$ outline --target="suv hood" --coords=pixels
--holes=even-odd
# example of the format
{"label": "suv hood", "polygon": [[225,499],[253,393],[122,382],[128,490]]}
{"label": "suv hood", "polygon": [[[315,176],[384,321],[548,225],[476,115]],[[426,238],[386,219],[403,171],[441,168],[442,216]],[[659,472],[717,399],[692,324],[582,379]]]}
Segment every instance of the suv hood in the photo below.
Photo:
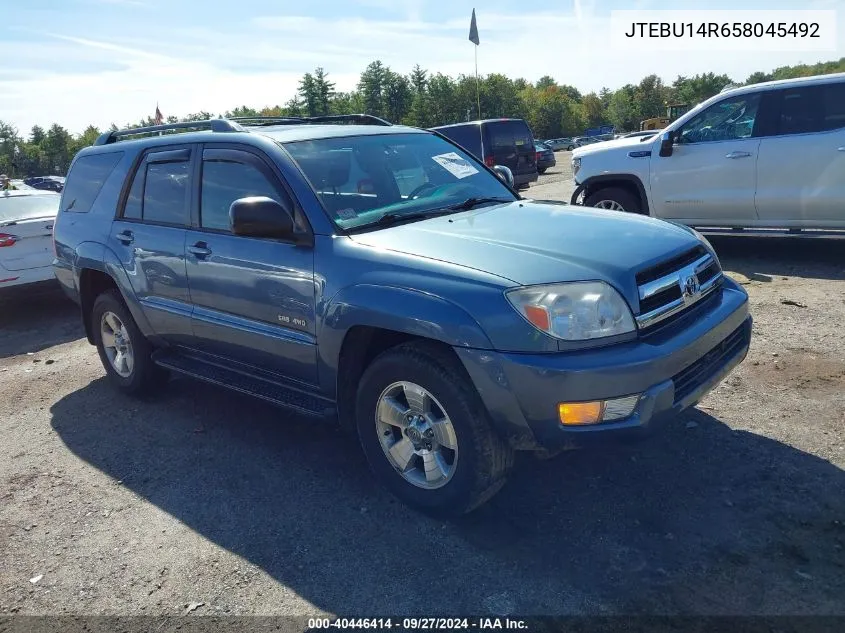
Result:
{"label": "suv hood", "polygon": [[522,200],[349,236],[355,242],[385,250],[442,261],[494,274],[518,285],[527,285],[566,281],[603,280],[614,286],[636,305],[637,293],[634,277],[637,271],[672,257],[700,244],[699,239],[686,228],[644,216],[561,204]]}
{"label": "suv hood", "polygon": [[581,157],[590,154],[617,149],[621,149],[626,151],[630,151],[635,148],[645,150],[650,150],[655,137],[645,137],[649,140],[642,141],[643,137],[632,137],[612,140],[583,146],[574,150],[572,154],[573,158]]}

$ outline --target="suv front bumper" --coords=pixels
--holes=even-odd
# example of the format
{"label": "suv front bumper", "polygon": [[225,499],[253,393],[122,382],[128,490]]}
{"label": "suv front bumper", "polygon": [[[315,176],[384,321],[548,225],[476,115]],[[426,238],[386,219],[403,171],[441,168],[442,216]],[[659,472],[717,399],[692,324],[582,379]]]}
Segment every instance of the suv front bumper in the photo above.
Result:
{"label": "suv front bumper", "polygon": [[[456,348],[495,424],[516,449],[558,449],[621,437],[640,435],[668,421],[695,404],[745,358],[750,344],[752,319],[748,312],[747,293],[726,277],[719,297],[690,323],[681,321],[633,342],[596,349],[556,354],[520,354]],[[620,398],[640,393],[639,402],[631,415],[621,420],[582,426],[564,426],[559,421],[557,404]]]}

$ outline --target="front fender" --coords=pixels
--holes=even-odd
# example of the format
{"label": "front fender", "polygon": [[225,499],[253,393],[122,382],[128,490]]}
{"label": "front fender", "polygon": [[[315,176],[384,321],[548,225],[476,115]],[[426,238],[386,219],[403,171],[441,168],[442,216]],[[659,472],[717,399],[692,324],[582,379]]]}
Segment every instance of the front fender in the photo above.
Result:
{"label": "front fender", "polygon": [[650,214],[650,206],[648,197],[642,177],[636,174],[630,173],[611,173],[592,176],[583,180],[577,187],[570,200],[570,204],[577,205],[577,197],[583,192],[587,195],[591,189],[597,188],[599,186],[612,186],[616,183],[624,183],[634,186],[640,199],[642,207],[646,214]]}
{"label": "front fender", "polygon": [[317,333],[319,374],[321,386],[332,398],[336,395],[338,365],[342,344],[347,333],[353,326],[365,326],[389,330],[438,341],[453,347],[476,349],[492,349],[492,344],[478,323],[462,308],[438,296],[406,288],[361,284],[345,288],[332,297],[321,311],[321,325]]}

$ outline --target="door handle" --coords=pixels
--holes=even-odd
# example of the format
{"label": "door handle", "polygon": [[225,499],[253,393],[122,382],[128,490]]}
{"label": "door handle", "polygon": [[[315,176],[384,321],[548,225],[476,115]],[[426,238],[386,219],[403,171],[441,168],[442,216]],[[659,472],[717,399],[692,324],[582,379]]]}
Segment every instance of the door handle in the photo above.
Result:
{"label": "door handle", "polygon": [[751,152],[738,151],[734,151],[727,154],[725,158],[733,159],[749,157],[751,156]]}
{"label": "door handle", "polygon": [[200,241],[193,245],[187,247],[187,251],[195,256],[199,259],[203,259],[212,253],[211,249],[208,248],[205,242]]}
{"label": "door handle", "polygon": [[124,230],[116,235],[116,239],[125,245],[131,244],[134,240],[134,235],[132,231],[128,230]]}

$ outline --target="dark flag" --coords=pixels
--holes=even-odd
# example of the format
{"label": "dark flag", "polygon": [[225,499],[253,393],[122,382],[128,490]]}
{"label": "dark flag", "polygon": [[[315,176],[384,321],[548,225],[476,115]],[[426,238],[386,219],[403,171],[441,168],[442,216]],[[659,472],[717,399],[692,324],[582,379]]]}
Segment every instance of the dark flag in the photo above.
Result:
{"label": "dark flag", "polygon": [[156,107],[156,108],[154,121],[156,125],[160,125],[163,124],[163,116],[159,109],[158,103]]}
{"label": "dark flag", "polygon": [[469,36],[469,40],[475,44],[475,45],[479,45],[480,43],[476,19],[475,9],[473,7]]}

